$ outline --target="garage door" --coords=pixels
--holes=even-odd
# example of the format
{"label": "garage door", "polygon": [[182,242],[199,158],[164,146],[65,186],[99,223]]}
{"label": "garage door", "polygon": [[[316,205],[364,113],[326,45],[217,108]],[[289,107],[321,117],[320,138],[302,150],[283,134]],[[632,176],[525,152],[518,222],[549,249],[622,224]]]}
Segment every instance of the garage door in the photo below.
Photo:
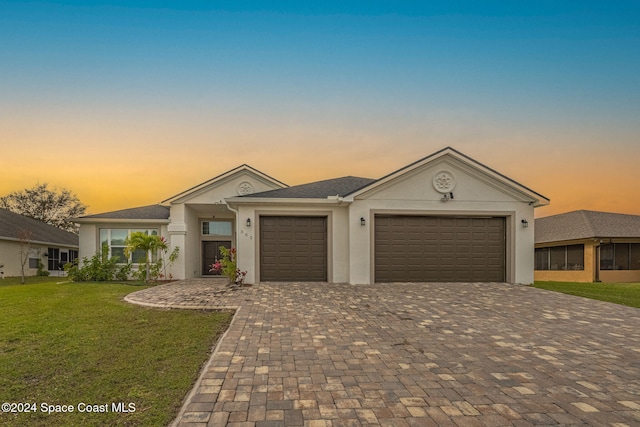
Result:
{"label": "garage door", "polygon": [[505,280],[505,219],[492,217],[482,218],[414,216],[393,216],[375,215],[375,282],[464,282],[469,281],[492,282],[500,282]]}
{"label": "garage door", "polygon": [[260,281],[327,281],[327,217],[265,216],[261,216],[260,221]]}

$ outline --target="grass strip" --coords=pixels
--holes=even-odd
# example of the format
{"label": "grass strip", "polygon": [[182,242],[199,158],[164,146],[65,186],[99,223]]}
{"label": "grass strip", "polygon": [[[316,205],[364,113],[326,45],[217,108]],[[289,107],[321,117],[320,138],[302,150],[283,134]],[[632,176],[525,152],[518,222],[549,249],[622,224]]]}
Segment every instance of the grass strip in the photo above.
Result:
{"label": "grass strip", "polygon": [[[35,413],[0,413],[0,424],[9,426],[94,425],[162,426],[168,424],[176,415],[184,398],[194,383],[201,367],[209,357],[212,346],[229,325],[233,313],[226,312],[152,309],[128,304],[122,300],[125,295],[145,287],[114,283],[60,283],[61,278],[31,278],[26,285],[14,284],[11,279],[0,280],[0,401],[35,404]],[[53,405],[53,411],[73,408],[73,412],[44,413],[45,405]],[[86,412],[88,408],[105,412]]]}
{"label": "grass strip", "polygon": [[564,282],[535,282],[534,287],[592,299],[610,302],[633,307],[640,308],[640,283],[586,283]]}

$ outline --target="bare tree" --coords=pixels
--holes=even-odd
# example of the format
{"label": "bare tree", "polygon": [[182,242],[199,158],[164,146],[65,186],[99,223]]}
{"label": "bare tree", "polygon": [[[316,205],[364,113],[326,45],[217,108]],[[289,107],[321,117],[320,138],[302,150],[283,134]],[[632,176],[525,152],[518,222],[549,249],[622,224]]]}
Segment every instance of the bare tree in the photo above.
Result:
{"label": "bare tree", "polygon": [[81,203],[75,194],[66,189],[49,189],[47,182],[24,190],[14,192],[0,198],[0,207],[8,210],[37,220],[64,230],[76,233],[78,232],[77,226],[71,222],[71,218],[80,216],[85,214],[86,210],[86,206]]}
{"label": "bare tree", "polygon": [[21,267],[21,284],[24,284],[26,280],[25,268],[29,259],[30,254],[32,246],[31,244],[32,240],[32,232],[28,230],[22,229],[18,232],[19,250],[20,259]]}

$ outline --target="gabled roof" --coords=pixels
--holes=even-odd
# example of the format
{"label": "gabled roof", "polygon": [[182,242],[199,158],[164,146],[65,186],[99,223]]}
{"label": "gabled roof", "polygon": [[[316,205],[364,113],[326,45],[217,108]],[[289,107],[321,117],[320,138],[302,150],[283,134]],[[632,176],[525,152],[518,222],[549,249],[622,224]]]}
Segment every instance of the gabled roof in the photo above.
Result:
{"label": "gabled roof", "polygon": [[167,199],[162,201],[163,204],[175,202],[190,196],[190,195],[219,182],[245,171],[249,172],[257,177],[281,187],[287,187],[287,185],[276,179],[271,177],[248,165],[244,164],[237,167],[197,185],[186,190]]}
{"label": "gabled roof", "polygon": [[460,152],[450,147],[446,147],[434,153],[382,177],[367,185],[348,194],[349,198],[354,198],[366,192],[370,191],[414,170],[424,166],[440,158],[448,157],[455,159],[472,168],[481,174],[494,180],[502,183],[514,191],[531,200],[532,206],[541,206],[549,204],[549,199],[527,187],[487,166]]}
{"label": "gabled roof", "polygon": [[0,239],[11,240],[21,240],[23,231],[31,233],[28,240],[31,242],[76,247],[79,245],[79,240],[78,235],[65,231],[42,222],[4,209],[0,209]]}
{"label": "gabled roof", "polygon": [[335,196],[341,197],[375,181],[374,179],[350,176],[325,180],[299,185],[242,196],[242,198],[325,198]]}
{"label": "gabled roof", "polygon": [[156,204],[155,205],[151,205],[140,207],[114,211],[92,215],[83,216],[75,219],[74,222],[84,222],[85,219],[106,219],[129,220],[169,220],[170,207]]}
{"label": "gabled roof", "polygon": [[595,238],[640,238],[640,216],[633,215],[584,210],[580,210],[541,218],[535,220],[535,243],[545,243]]}

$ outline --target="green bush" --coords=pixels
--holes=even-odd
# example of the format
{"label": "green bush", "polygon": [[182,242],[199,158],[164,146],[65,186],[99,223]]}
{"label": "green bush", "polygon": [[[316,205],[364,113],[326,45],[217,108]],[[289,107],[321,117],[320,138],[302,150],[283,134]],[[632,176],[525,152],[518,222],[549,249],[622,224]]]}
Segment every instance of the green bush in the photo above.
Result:
{"label": "green bush", "polygon": [[39,259],[37,267],[37,276],[45,277],[50,275],[50,272],[44,269],[44,264]]}
{"label": "green bush", "polygon": [[215,272],[227,277],[231,284],[243,285],[247,271],[241,271],[237,266],[237,252],[236,248],[230,248],[220,247],[220,252],[222,256],[222,259],[213,264],[210,271]]}
{"label": "green bush", "polygon": [[96,253],[90,258],[83,257],[81,267],[76,260],[74,263],[67,263],[64,267],[69,279],[75,282],[90,281],[111,281],[115,280],[122,281],[127,280],[132,268],[131,263],[119,263],[119,257],[108,257],[108,251],[103,248],[102,253]]}

